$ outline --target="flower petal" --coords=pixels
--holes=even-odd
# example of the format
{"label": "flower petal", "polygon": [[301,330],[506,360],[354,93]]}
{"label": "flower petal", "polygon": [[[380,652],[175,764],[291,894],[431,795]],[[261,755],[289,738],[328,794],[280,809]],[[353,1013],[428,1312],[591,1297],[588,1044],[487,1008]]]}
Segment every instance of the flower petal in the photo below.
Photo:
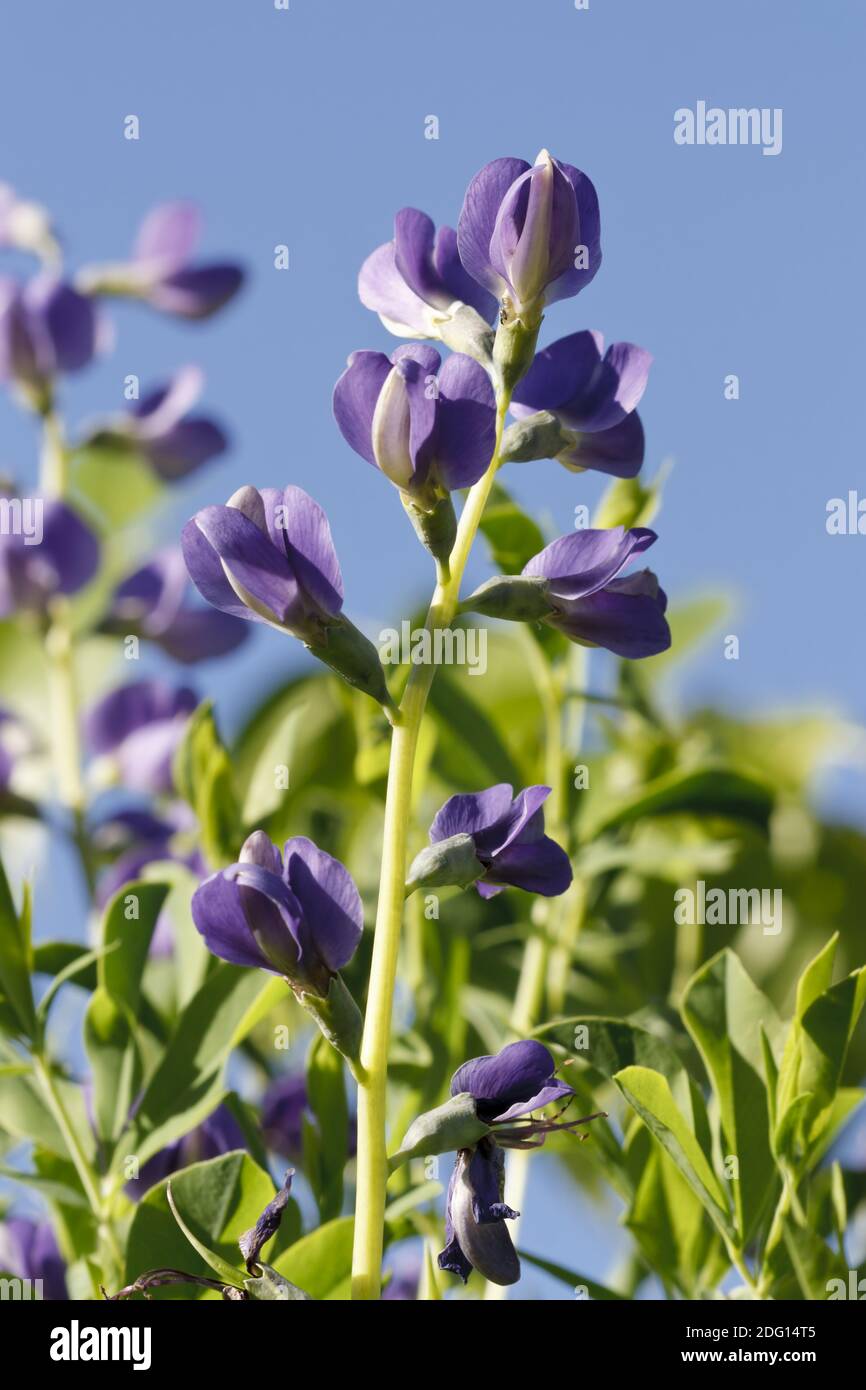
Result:
{"label": "flower petal", "polygon": [[133,254],[136,261],[156,262],[165,270],[185,263],[195,251],[201,235],[201,213],[193,203],[177,201],[160,204],[151,209],[142,222],[135,240]]}
{"label": "flower petal", "polygon": [[348,365],[336,384],[333,395],[333,411],[338,426],[349,445],[372,465],[377,466],[372,444],[372,424],[379,395],[392,367],[390,359],[383,353],[365,350],[352,353],[348,361]]}
{"label": "flower petal", "polygon": [[360,895],[352,877],[342,863],[320,849],[307,837],[299,836],[287,840],[284,850],[285,879],[300,904],[319,955],[331,971],[336,972],[345,966],[353,956],[363,932],[363,907]]}
{"label": "flower petal", "polygon": [[195,522],[233,579],[280,624],[284,623],[299,601],[298,582],[291,570],[284,550],[279,550],[253,521],[233,506],[210,506],[197,513]]}
{"label": "flower petal", "polygon": [[449,798],[438,811],[431,825],[429,833],[430,843],[435,843],[461,833],[472,835],[495,824],[510,811],[513,798],[513,788],[508,784],[497,784],[481,792],[457,794]]}
{"label": "flower petal", "polygon": [[545,298],[547,305],[575,295],[593,279],[601,264],[602,256],[600,237],[600,214],[597,193],[590,179],[578,169],[562,161],[555,161],[574,189],[577,211],[575,246],[585,246],[587,250],[587,269],[577,269],[572,265],[547,287]]}
{"label": "flower petal", "polygon": [[487,469],[494,449],[496,428],[495,400],[492,386],[487,373],[480,364],[463,354],[455,353],[446,360],[439,373],[439,403],[435,452],[437,473],[448,491],[473,485]]}
{"label": "flower petal", "polygon": [[567,336],[554,342],[537,353],[529,369],[514,391],[512,413],[518,418],[542,410],[556,411],[574,401],[581,399],[602,359],[603,339],[601,334],[595,331],[585,330]]}
{"label": "flower petal", "polygon": [[610,428],[592,433],[578,434],[574,445],[566,451],[557,455],[558,461],[568,468],[579,470],[591,469],[621,478],[631,478],[637,475],[644,461],[645,449],[644,430],[637,411],[633,411],[618,424]]}
{"label": "flower petal", "polygon": [[390,330],[403,336],[428,336],[431,330],[429,306],[410,289],[397,267],[395,243],[391,241],[380,246],[367,257],[360,270],[358,282],[359,297],[363,305],[379,314]]}
{"label": "flower petal", "polygon": [[526,1102],[538,1094],[544,1086],[550,1083],[554,1073],[554,1060],[549,1050],[538,1041],[529,1039],[507,1044],[497,1055],[487,1055],[473,1059],[463,1064],[452,1077],[450,1088],[451,1096],[469,1092],[478,1103],[479,1117],[488,1121],[516,1102]]}
{"label": "flower petal", "polygon": [[651,571],[647,570],[612,583],[605,588],[577,600],[566,600],[562,611],[550,623],[567,636],[603,647],[622,657],[634,659],[654,655],[667,649],[671,643],[670,629],[665,617],[666,597]]}
{"label": "flower petal", "polygon": [[435,268],[448,294],[449,302],[459,301],[472,306],[489,324],[497,311],[496,298],[476,282],[464,267],[459,255],[457,231],[444,225],[438,229],[434,242],[433,259]]}
{"label": "flower petal", "polygon": [[498,300],[502,297],[508,287],[502,276],[493,266],[491,260],[491,241],[500,207],[511,185],[532,167],[526,161],[507,157],[495,160],[484,166],[472,180],[467,190],[459,219],[457,232],[459,255],[464,267],[473,278]]}
{"label": "flower petal", "polygon": [[417,296],[432,307],[446,311],[451,302],[433,265],[434,224],[428,215],[417,209],[407,207],[400,210],[395,217],[395,264],[404,281]]}
{"label": "flower petal", "polygon": [[158,309],[185,318],[196,320],[208,318],[231,300],[240,289],[244,280],[244,272],[237,264],[227,262],[209,264],[176,271],[154,285],[148,296],[150,302]]}
{"label": "flower petal", "polygon": [[212,954],[235,965],[263,969],[276,973],[254,939],[241,904],[237,883],[228,878],[223,870],[206,879],[193,894],[191,908],[194,923]]}
{"label": "flower petal", "polygon": [[494,858],[487,877],[482,881],[487,884],[511,886],[547,897],[558,896],[566,891],[572,882],[573,872],[568,856],[562,847],[545,834],[540,838],[512,843]]}
{"label": "flower petal", "polygon": [[260,622],[266,620],[247,606],[238,596],[228,582],[217,552],[200,529],[194,517],[184,527],[181,536],[182,549],[188,572],[196,587],[205,599],[216,608],[240,618]]}
{"label": "flower petal", "polygon": [[552,596],[574,599],[593,593],[615,578],[633,555],[647,549],[657,538],[655,533],[647,528],[624,528],[620,526],[607,529],[587,529],[573,532],[554,541],[529,561],[521,573],[548,579]]}
{"label": "flower petal", "polygon": [[299,581],[324,613],[334,615],[341,611],[344,595],[343,581],[327,516],[323,508],[299,487],[291,485],[281,490],[267,488],[261,490],[269,534],[274,545],[285,551],[290,566]]}

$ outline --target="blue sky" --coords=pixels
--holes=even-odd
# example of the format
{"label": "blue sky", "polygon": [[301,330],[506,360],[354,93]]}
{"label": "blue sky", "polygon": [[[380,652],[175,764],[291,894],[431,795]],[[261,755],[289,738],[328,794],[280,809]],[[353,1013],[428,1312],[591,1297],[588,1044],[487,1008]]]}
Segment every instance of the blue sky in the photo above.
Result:
{"label": "blue sky", "polygon": [[[391,489],[347,448],[330,417],[330,392],[350,350],[395,344],[355,297],[355,274],[365,254],[389,235],[394,210],[410,203],[453,225],[469,178],[486,160],[505,153],[533,157],[542,144],[589,172],[602,204],[604,265],[587,291],[549,311],[545,339],[586,326],[648,346],[656,358],[643,412],[648,438],[647,470],[675,459],[653,561],[674,599],[722,586],[736,594],[740,661],[723,660],[720,640],[692,670],[691,691],[762,711],[802,697],[866,717],[852,622],[866,538],[825,534],[825,503],[862,482],[857,403],[863,205],[858,61],[865,27],[859,8],[777,0],[698,7],[692,0],[591,0],[588,12],[565,0],[446,0],[426,8],[388,0],[295,0],[282,12],[268,0],[156,0],[135,9],[102,0],[74,9],[56,0],[13,2],[5,6],[4,26],[22,61],[7,64],[0,92],[0,175],[56,210],[72,262],[123,254],[142,211],[165,197],[192,197],[207,213],[206,250],[239,255],[250,267],[250,288],[236,306],[203,331],[130,309],[119,312],[115,356],[70,384],[67,397],[72,418],[119,405],[127,371],[150,381],[187,360],[201,360],[208,373],[208,402],[232,426],[236,448],[178,500],[179,519],[203,502],[223,499],[241,481],[302,484],[328,508],[344,568],[351,611],[364,621],[392,621],[407,588],[426,591],[428,570]],[[680,147],[673,142],[674,110],[701,100],[722,106],[782,107],[783,152],[770,159],[756,147]],[[575,505],[597,497],[602,480],[541,463],[513,469],[506,482],[558,530],[570,527]],[[29,431],[3,403],[0,467],[27,470],[33,455]],[[275,244],[290,246],[291,269],[273,270]],[[724,400],[724,376],[740,376],[740,400]],[[140,117],[140,141],[123,139],[123,118]],[[439,117],[439,140],[424,139],[424,118]]]}
{"label": "blue sky", "polygon": [[[0,177],[55,211],[72,263],[123,256],[143,211],[163,198],[192,197],[206,212],[206,252],[240,257],[250,269],[250,287],[236,305],[204,330],[121,307],[116,354],[68,386],[70,419],[119,407],[126,373],[151,382],[188,360],[200,361],[208,373],[207,402],[233,429],[235,449],[177,499],[178,521],[206,502],[221,501],[242,482],[302,485],[328,508],[344,571],[350,612],[361,621],[390,624],[428,584],[428,567],[391,488],[345,445],[330,416],[330,391],[352,349],[395,344],[356,298],[356,272],[366,253],[390,236],[393,213],[408,203],[454,225],[469,178],[488,160],[507,153],[532,159],[541,145],[590,174],[601,200],[604,265],[585,293],[550,310],[543,340],[587,326],[647,346],[656,358],[642,413],[648,437],[647,469],[675,460],[652,560],[674,601],[722,587],[736,596],[740,661],[724,661],[720,639],[690,669],[688,693],[762,713],[802,701],[866,719],[866,699],[857,632],[866,538],[825,533],[826,501],[866,485],[859,428],[862,337],[857,289],[863,282],[862,79],[864,9],[802,0],[732,0],[711,7],[688,0],[592,0],[586,12],[567,0],[444,0],[424,6],[399,0],[291,0],[288,12],[264,0],[152,0],[146,5],[7,0],[2,20],[7,57],[0,92]],[[769,159],[756,147],[679,147],[673,141],[674,111],[702,100],[711,105],[783,108],[783,152]],[[541,463],[516,468],[503,480],[558,531],[570,528],[575,505],[597,499],[602,481]],[[205,678],[238,717],[250,692],[292,668],[295,652],[264,637],[227,676],[221,667]],[[5,401],[0,402],[0,469],[27,477],[36,464],[31,430]],[[836,778],[833,803],[866,820],[862,782]],[[140,117],[140,141],[123,139],[124,116]],[[290,246],[290,270],[272,268],[278,243]],[[728,373],[740,377],[740,400],[723,398]],[[439,140],[423,138],[428,115],[439,117]]]}

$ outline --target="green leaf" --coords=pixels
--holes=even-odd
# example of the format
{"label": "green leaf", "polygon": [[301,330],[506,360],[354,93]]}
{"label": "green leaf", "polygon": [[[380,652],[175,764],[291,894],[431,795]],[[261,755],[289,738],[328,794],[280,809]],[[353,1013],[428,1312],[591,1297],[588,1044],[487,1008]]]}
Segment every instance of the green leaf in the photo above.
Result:
{"label": "green leaf", "polygon": [[275,1270],[308,1293],[315,1300],[338,1300],[346,1297],[351,1276],[354,1219],[350,1217],[342,1217],[325,1224],[300,1239],[274,1261]]}
{"label": "green leaf", "polygon": [[[805,1162],[811,1149],[820,1142],[832,1119],[834,1105],[850,1040],[866,999],[866,966],[819,993],[832,968],[831,943],[807,969],[798,994],[798,1014],[793,1021],[780,1071],[776,1144],[781,1154],[797,1167]],[[796,1123],[791,1123],[796,1106]]]}
{"label": "green leaf", "polygon": [[[139,880],[124,885],[108,904],[103,917],[102,936],[105,953],[98,963],[98,982],[117,1004],[125,1005],[134,1016],[139,1007],[141,995],[141,979],[156,922],[168,892],[168,884]],[[135,916],[130,914],[134,906]]]}
{"label": "green leaf", "polygon": [[340,1214],[343,1198],[343,1174],[348,1155],[349,1115],[342,1058],[320,1033],[311,1042],[307,1059],[306,1078],[308,1106],[316,1120],[315,1126],[306,1123],[304,1134],[304,1172],[314,1191],[322,1220],[326,1221]]}
{"label": "green leaf", "polygon": [[727,817],[752,823],[766,830],[774,804],[774,794],[767,784],[748,773],[730,766],[708,765],[701,768],[675,769],[624,795],[600,795],[588,803],[581,825],[582,838],[587,841],[607,830],[634,822],[648,816],[678,813]]}
{"label": "green leaf", "polygon": [[240,1287],[243,1281],[243,1273],[235,1265],[231,1264],[214,1251],[210,1250],[190,1229],[185,1222],[179,1210],[172,1191],[171,1179],[168,1179],[166,1187],[166,1200],[178,1226],[190,1244],[217,1275],[228,1285]]}
{"label": "green leaf", "polygon": [[[217,1269],[218,1277],[240,1287],[243,1279],[238,1241],[243,1233],[253,1227],[275,1192],[271,1177],[243,1151],[235,1151],[201,1163],[193,1164],[153,1187],[139,1203],[129,1232],[125,1281],[130,1282],[151,1269],[169,1267],[208,1278]],[[155,1289],[156,1298],[192,1299],[220,1297],[216,1292],[184,1286]],[[170,1181],[175,1206],[184,1227],[173,1217],[166,1192]]]}
{"label": "green leaf", "polygon": [[521,1249],[519,1253],[520,1258],[569,1286],[573,1292],[580,1288],[585,1288],[591,1300],[603,1301],[623,1301],[624,1296],[597,1282],[560,1264],[547,1260]]}
{"label": "green leaf", "polygon": [[216,1106],[222,1095],[222,1069],[230,1051],[258,1020],[260,1000],[273,997],[271,989],[282,982],[263,979],[260,973],[220,963],[207,979],[182,1014],[157,1070],[148,1082],[130,1129],[118,1144],[115,1165],[131,1153],[142,1163],[160,1148],[192,1129]]}
{"label": "green leaf", "polygon": [[661,1074],[639,1066],[631,1066],[616,1074],[614,1079],[625,1097],[675,1164],[706,1209],[721,1233],[729,1239],[736,1238],[728,1210],[726,1197],[697,1138],[675,1103],[668,1081]]}
{"label": "green leaf", "polygon": [[175,754],[173,770],[176,787],[195,812],[199,823],[204,853],[209,862],[217,867],[233,861],[239,849],[241,818],[234,782],[232,760],[217,731],[211,700],[205,700],[191,716],[183,741]]}
{"label": "green leaf", "polygon": [[683,1019],[701,1054],[719,1102],[725,1158],[736,1156],[738,1173],[732,1184],[740,1247],[745,1247],[770,1199],[777,1178],[769,1134],[769,1108],[764,1076],[762,1029],[771,1040],[780,1040],[782,1026],[769,1000],[752,982],[736,955],[726,948],[702,966],[686,987],[681,1008]]}
{"label": "green leaf", "polygon": [[165,490],[164,485],[132,443],[117,435],[102,434],[73,452],[71,463],[71,485],[75,499],[96,516],[104,529],[114,532],[153,507]]}
{"label": "green leaf", "polygon": [[545,546],[545,537],[537,523],[522,510],[502,485],[496,481],[493,486],[479,527],[489,544],[493,563],[502,573],[513,574],[519,573],[528,561]]}
{"label": "green leaf", "polygon": [[37,1024],[30,979],[32,960],[30,936],[30,894],[26,893],[20,916],[16,911],[4,869],[0,860],[0,988],[18,1023],[18,1030],[25,1038],[34,1039]]}
{"label": "green leaf", "polygon": [[592,521],[593,527],[603,529],[621,526],[626,528],[650,526],[660,506],[662,489],[669,471],[669,466],[663,465],[654,479],[648,483],[641,478],[613,479],[606,488]]}
{"label": "green leaf", "polygon": [[84,1043],[91,1069],[93,1084],[93,1105],[96,1128],[101,1139],[110,1142],[123,1130],[133,1100],[140,1084],[141,1066],[130,1013],[124,1005],[117,1002],[104,987],[100,987],[91,995],[84,1020]]}
{"label": "green leaf", "polygon": [[510,753],[497,731],[495,723],[443,667],[439,671],[430,692],[429,706],[438,734],[434,756],[436,770],[444,780],[461,787],[473,787],[481,783],[509,782],[513,785],[520,782],[521,774]]}
{"label": "green leaf", "polygon": [[46,1106],[44,1097],[36,1082],[24,1067],[0,1067],[0,1121],[4,1130],[17,1138],[27,1139],[41,1145],[57,1155],[66,1155],[66,1147],[61,1132]]}

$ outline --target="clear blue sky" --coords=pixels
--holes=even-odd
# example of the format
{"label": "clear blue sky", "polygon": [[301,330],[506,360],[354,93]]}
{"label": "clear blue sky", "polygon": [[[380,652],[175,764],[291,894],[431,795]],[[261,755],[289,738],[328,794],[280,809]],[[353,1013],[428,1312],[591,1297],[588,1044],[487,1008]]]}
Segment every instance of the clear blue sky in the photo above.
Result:
{"label": "clear blue sky", "polygon": [[[741,660],[724,662],[719,641],[691,670],[690,693],[766,713],[798,700],[828,703],[862,721],[866,706],[859,638],[866,538],[825,534],[826,501],[865,484],[861,435],[863,236],[862,5],[795,0],[733,0],[713,5],[687,0],[591,0],[588,12],[565,0],[446,0],[428,6],[399,0],[293,0],[285,13],[268,0],[6,1],[1,21],[5,60],[0,91],[0,176],[56,211],[73,263],[122,255],[145,208],[166,197],[192,197],[207,213],[206,250],[242,257],[252,276],[243,300],[203,331],[128,308],[118,313],[118,350],[110,360],[71,384],[67,397],[73,418],[118,405],[126,373],[150,380],[190,359],[208,370],[208,401],[232,427],[236,448],[187,492],[181,511],[224,498],[240,483],[303,485],[330,513],[354,617],[383,624],[406,611],[405,595],[428,584],[425,560],[388,485],[346,447],[330,417],[330,392],[349,351],[395,344],[356,298],[355,277],[364,255],[389,236],[394,210],[411,203],[454,225],[468,178],[499,154],[533,157],[542,145],[590,174],[601,197],[604,265],[585,293],[550,310],[547,339],[587,326],[639,342],[656,356],[645,407],[649,469],[675,458],[653,562],[674,600],[720,586],[737,592]],[[711,105],[783,108],[783,151],[773,159],[750,147],[679,147],[673,142],[674,111],[703,99]],[[562,530],[570,528],[575,504],[595,501],[601,482],[539,462],[504,480]],[[258,688],[295,655],[272,644],[251,648],[225,695],[240,713],[254,668]],[[0,406],[0,470],[33,468],[30,433],[4,401]],[[835,800],[863,817],[863,784],[836,781]],[[291,270],[271,267],[276,243],[290,246]],[[723,399],[727,373],[741,377],[740,401]],[[140,117],[140,141],[123,139],[123,118]],[[424,140],[424,117],[439,117],[440,140]]]}

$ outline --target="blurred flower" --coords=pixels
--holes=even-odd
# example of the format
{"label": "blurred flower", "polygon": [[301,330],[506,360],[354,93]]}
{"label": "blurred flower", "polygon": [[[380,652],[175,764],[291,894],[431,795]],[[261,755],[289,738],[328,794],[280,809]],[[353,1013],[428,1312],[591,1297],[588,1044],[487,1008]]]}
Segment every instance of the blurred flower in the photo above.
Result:
{"label": "blurred flower", "polygon": [[138,1177],[125,1183],[125,1191],[134,1200],[138,1200],[153,1186],[172,1174],[194,1163],[201,1162],[235,1150],[248,1148],[247,1139],[236,1119],[226,1105],[220,1105],[215,1111],[193,1130],[155,1154],[142,1165]]}
{"label": "blurred flower", "polygon": [[533,786],[514,796],[511,785],[499,784],[478,793],[458,794],[449,798],[438,812],[430,828],[431,848],[421,851],[410,868],[406,888],[474,883],[481,897],[490,898],[509,885],[546,896],[556,896],[565,892],[572,880],[572,869],[566,852],[544,832],[543,803],[551,792],[549,787]]}
{"label": "blurred flower", "polygon": [[[201,880],[207,870],[201,851],[190,840],[196,825],[195,816],[185,802],[170,802],[159,814],[145,810],[125,810],[114,813],[92,826],[90,832],[93,846],[99,854],[117,856],[99,875],[95,896],[96,906],[103,908],[128,883],[140,877],[147,866],[153,863],[170,861],[184,865]],[[174,933],[171,914],[164,908],[158,916],[149,951],[151,957],[163,958],[173,955]]]}
{"label": "blurred flower", "polygon": [[0,499],[0,507],[5,507],[4,516],[12,516],[12,506],[25,504],[32,527],[17,526],[10,532],[5,525],[0,530],[0,617],[8,617],[21,608],[44,613],[50,600],[57,594],[70,595],[84,587],[95,576],[99,563],[99,546],[96,537],[83,520],[65,503],[40,499]]}
{"label": "blurred flower", "polygon": [[198,697],[189,687],[174,687],[157,680],[143,680],[119,688],[111,692],[90,709],[85,719],[85,733],[90,752],[110,760],[120,781],[130,790],[155,793],[166,793],[172,790],[172,764],[175,753],[184,736],[188,718],[198,704]]}
{"label": "blurred flower", "polygon": [[282,490],[244,486],[223,506],[204,507],[183,529],[182,540],[185,561],[194,584],[211,605],[224,612],[281,629],[301,639],[316,656],[352,684],[383,704],[391,704],[378,652],[371,642],[342,615],[343,582],[326,514],[302,489],[291,485]]}
{"label": "blurred flower", "polygon": [[262,1100],[261,1123],[267,1147],[289,1161],[299,1161],[303,1150],[303,1120],[308,1111],[308,1098],[305,1077],[301,1074],[280,1077],[269,1085]]}
{"label": "blurred flower", "polygon": [[152,641],[181,663],[190,664],[214,658],[235,650],[248,637],[249,629],[239,619],[213,608],[189,602],[190,588],[189,574],[180,548],[173,548],[159,553],[123,581],[115,590],[102,629],[120,635],[136,635]]}
{"label": "blurred flower", "polygon": [[487,1125],[490,1132],[473,1145],[459,1150],[447,1193],[445,1247],[438,1257],[439,1266],[467,1280],[473,1268],[495,1284],[510,1285],[520,1277],[520,1264],[505,1222],[519,1215],[504,1202],[504,1158],[500,1146],[525,1149],[541,1146],[550,1132],[572,1130],[598,1116],[583,1117],[569,1122],[532,1118],[532,1114],[555,1102],[571,1100],[573,1089],[555,1076],[553,1056],[539,1041],[523,1040],[505,1046],[497,1055],[476,1058],[463,1064],[454,1075],[449,1089],[453,1098],[470,1096],[479,1119]]}
{"label": "blurred flower", "polygon": [[[288,1161],[300,1164],[303,1156],[303,1140],[304,1118],[310,1115],[306,1082],[301,1073],[279,1077],[268,1086],[262,1102],[261,1121],[264,1136],[267,1147]],[[356,1122],[353,1116],[350,1121],[348,1156],[353,1156],[356,1150]]]}
{"label": "blurred flower", "polygon": [[334,975],[353,957],[363,930],[363,909],[357,887],[344,865],[303,836],[287,840],[282,856],[263,831],[254,831],[243,844],[239,862],[206,878],[192,898],[192,913],[195,924],[212,953],[233,964],[260,968],[285,977],[298,991],[326,998]]}
{"label": "blurred flower", "polygon": [[384,326],[395,335],[405,337],[441,338],[453,329],[455,317],[467,307],[485,322],[476,326],[476,331],[486,328],[496,311],[496,299],[466,273],[458,255],[456,231],[443,225],[437,232],[431,219],[423,211],[405,207],[396,214],[393,240],[380,246],[365,261],[359,274],[359,295],[363,304],[378,314]]}
{"label": "blurred flower", "polygon": [[66,1301],[69,1297],[66,1286],[65,1267],[51,1225],[45,1221],[36,1222],[25,1218],[6,1217],[0,1225],[0,1268],[19,1279],[42,1280],[42,1298],[49,1301]]}
{"label": "blurred flower", "polygon": [[163,481],[172,482],[186,477],[225,451],[229,442],[222,428],[209,417],[188,414],[201,395],[205,378],[199,368],[189,365],[176,372],[169,381],[148,393],[125,414],[95,429],[86,442],[91,448],[132,446],[144,458]]}
{"label": "blurred flower", "polygon": [[417,1301],[422,1269],[421,1261],[416,1252],[395,1260],[392,1274],[381,1294],[383,1301]]}
{"label": "blurred flower", "polygon": [[235,262],[192,263],[201,235],[201,215],[194,205],[184,202],[172,202],[155,206],[143,220],[134,243],[132,259],[122,264],[87,267],[78,277],[79,286],[87,294],[119,294],[143,299],[159,310],[189,319],[202,319],[211,316],[231,299],[240,288],[244,277],[242,269]]}
{"label": "blurred flower", "polygon": [[22,287],[15,281],[6,277],[0,278],[0,381],[11,381],[23,388],[42,394],[56,375],[78,371],[90,363],[105,341],[104,324],[92,302],[54,274],[46,272],[38,275]]}
{"label": "blurred flower", "polygon": [[32,201],[21,199],[9,184],[0,183],[0,249],[8,248],[32,253],[47,261],[57,261],[59,250],[53,232],[49,215],[44,207]]}
{"label": "blurred flower", "polygon": [[462,263],[471,276],[501,302],[506,318],[540,314],[542,306],[576,294],[593,278],[601,263],[599,207],[596,192],[590,180],[576,168],[554,159],[543,149],[532,166],[520,159],[500,158],[485,166],[469,184],[458,224],[458,248]]}
{"label": "blurred flower", "polygon": [[[526,422],[515,431],[524,448],[521,458],[550,456],[545,448],[535,455],[526,447],[537,412],[550,412],[562,427],[555,443],[556,459],[575,471],[590,468],[620,477],[633,477],[638,473],[644,458],[644,433],[635,409],[645,391],[652,358],[648,352],[630,343],[613,343],[602,357],[603,339],[600,333],[585,331],[563,338],[537,354],[528,371],[514,391],[511,409],[515,417]],[[509,459],[509,435],[504,441],[503,458]]]}
{"label": "blurred flower", "polygon": [[585,645],[603,646],[623,658],[642,658],[666,650],[672,641],[665,615],[667,599],[652,571],[646,569],[620,579],[618,575],[633,555],[646,550],[658,538],[652,530],[638,527],[627,530],[620,526],[603,530],[585,529],[560,538],[531,559],[522,571],[524,576],[543,579],[552,611],[544,620],[568,637]]}
{"label": "blurred flower", "polygon": [[417,505],[428,510],[452,490],[473,485],[488,468],[495,441],[495,400],[489,377],[479,364],[461,352],[451,355],[440,368],[441,356],[433,348],[412,344],[398,348],[392,356],[368,350],[353,353],[335,388],[333,402],[335,418],[344,437],[355,451],[380,470]]}

